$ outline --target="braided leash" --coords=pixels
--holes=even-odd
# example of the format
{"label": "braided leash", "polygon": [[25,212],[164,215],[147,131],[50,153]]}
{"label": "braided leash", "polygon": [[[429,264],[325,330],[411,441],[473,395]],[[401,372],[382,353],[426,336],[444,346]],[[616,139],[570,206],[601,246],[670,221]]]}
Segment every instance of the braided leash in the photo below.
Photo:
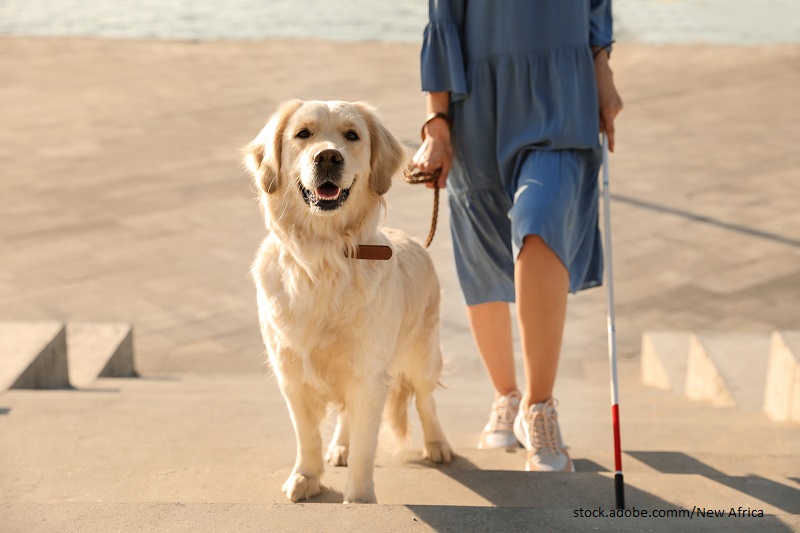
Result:
{"label": "braided leash", "polygon": [[406,170],[404,174],[404,180],[409,184],[433,183],[434,195],[433,209],[431,225],[424,247],[428,248],[432,241],[436,230],[438,215],[439,195],[438,178],[441,173],[441,168],[435,170],[431,172],[423,172],[415,168],[412,163]]}

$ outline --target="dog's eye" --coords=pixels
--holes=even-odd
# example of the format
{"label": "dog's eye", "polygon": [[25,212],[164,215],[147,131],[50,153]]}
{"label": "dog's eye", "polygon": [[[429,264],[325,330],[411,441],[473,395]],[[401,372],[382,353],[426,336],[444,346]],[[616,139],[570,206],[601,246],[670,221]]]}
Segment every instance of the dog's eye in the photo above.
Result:
{"label": "dog's eye", "polygon": [[345,138],[349,141],[356,141],[360,139],[357,133],[353,130],[348,130],[344,135]]}
{"label": "dog's eye", "polygon": [[298,138],[305,139],[310,137],[311,133],[308,129],[304,128],[297,132],[297,133],[295,137]]}

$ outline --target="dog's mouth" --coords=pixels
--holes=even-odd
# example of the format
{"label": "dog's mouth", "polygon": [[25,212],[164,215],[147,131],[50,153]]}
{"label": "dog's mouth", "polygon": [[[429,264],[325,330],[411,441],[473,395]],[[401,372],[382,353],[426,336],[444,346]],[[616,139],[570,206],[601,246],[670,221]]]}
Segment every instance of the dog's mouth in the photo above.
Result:
{"label": "dog's mouth", "polygon": [[299,186],[301,193],[306,204],[324,211],[334,210],[342,206],[349,196],[352,186],[346,189],[342,189],[330,181],[326,181],[314,190],[307,189],[300,182]]}

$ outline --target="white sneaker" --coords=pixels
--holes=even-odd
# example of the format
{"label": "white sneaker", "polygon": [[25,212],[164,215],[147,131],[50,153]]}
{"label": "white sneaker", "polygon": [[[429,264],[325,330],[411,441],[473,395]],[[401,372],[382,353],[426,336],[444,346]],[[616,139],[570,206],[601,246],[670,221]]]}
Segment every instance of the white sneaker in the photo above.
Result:
{"label": "white sneaker", "polygon": [[521,398],[521,394],[517,391],[512,391],[511,393],[497,398],[492,405],[492,410],[488,421],[481,434],[477,449],[485,449],[519,447],[520,443],[514,435],[513,427],[514,421],[518,414]]}
{"label": "white sneaker", "polygon": [[550,400],[532,405],[527,412],[520,411],[515,419],[513,428],[516,437],[528,451],[528,456],[525,471],[552,472],[575,472],[574,466],[561,436],[555,408],[557,404],[556,400],[551,398]]}

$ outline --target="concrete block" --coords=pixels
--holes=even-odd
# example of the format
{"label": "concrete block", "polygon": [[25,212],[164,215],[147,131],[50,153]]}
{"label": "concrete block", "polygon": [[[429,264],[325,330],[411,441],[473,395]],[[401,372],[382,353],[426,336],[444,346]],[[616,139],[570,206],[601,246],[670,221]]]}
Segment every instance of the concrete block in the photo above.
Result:
{"label": "concrete block", "polygon": [[94,382],[97,377],[131,377],[136,375],[133,356],[133,334],[131,324],[117,323],[69,323],[67,327],[67,343],[70,379],[75,386],[86,386]]}
{"label": "concrete block", "polygon": [[792,421],[800,424],[800,331],[777,331],[773,333],[769,359],[766,383],[764,394],[764,411],[773,421]]}
{"label": "concrete block", "polygon": [[649,386],[664,390],[670,390],[683,394],[685,387],[691,333],[674,331],[670,332],[644,332],[642,339],[641,366],[642,382]]}
{"label": "concrete block", "polygon": [[770,335],[761,333],[700,332],[693,335],[690,343],[686,382],[686,395],[691,399],[709,402],[713,405],[723,407],[736,407],[747,410],[758,410],[762,409],[770,346]]}
{"label": "concrete block", "polygon": [[2,322],[0,326],[0,391],[11,389],[42,389],[70,387],[68,372],[66,336],[64,325],[58,322]]}

